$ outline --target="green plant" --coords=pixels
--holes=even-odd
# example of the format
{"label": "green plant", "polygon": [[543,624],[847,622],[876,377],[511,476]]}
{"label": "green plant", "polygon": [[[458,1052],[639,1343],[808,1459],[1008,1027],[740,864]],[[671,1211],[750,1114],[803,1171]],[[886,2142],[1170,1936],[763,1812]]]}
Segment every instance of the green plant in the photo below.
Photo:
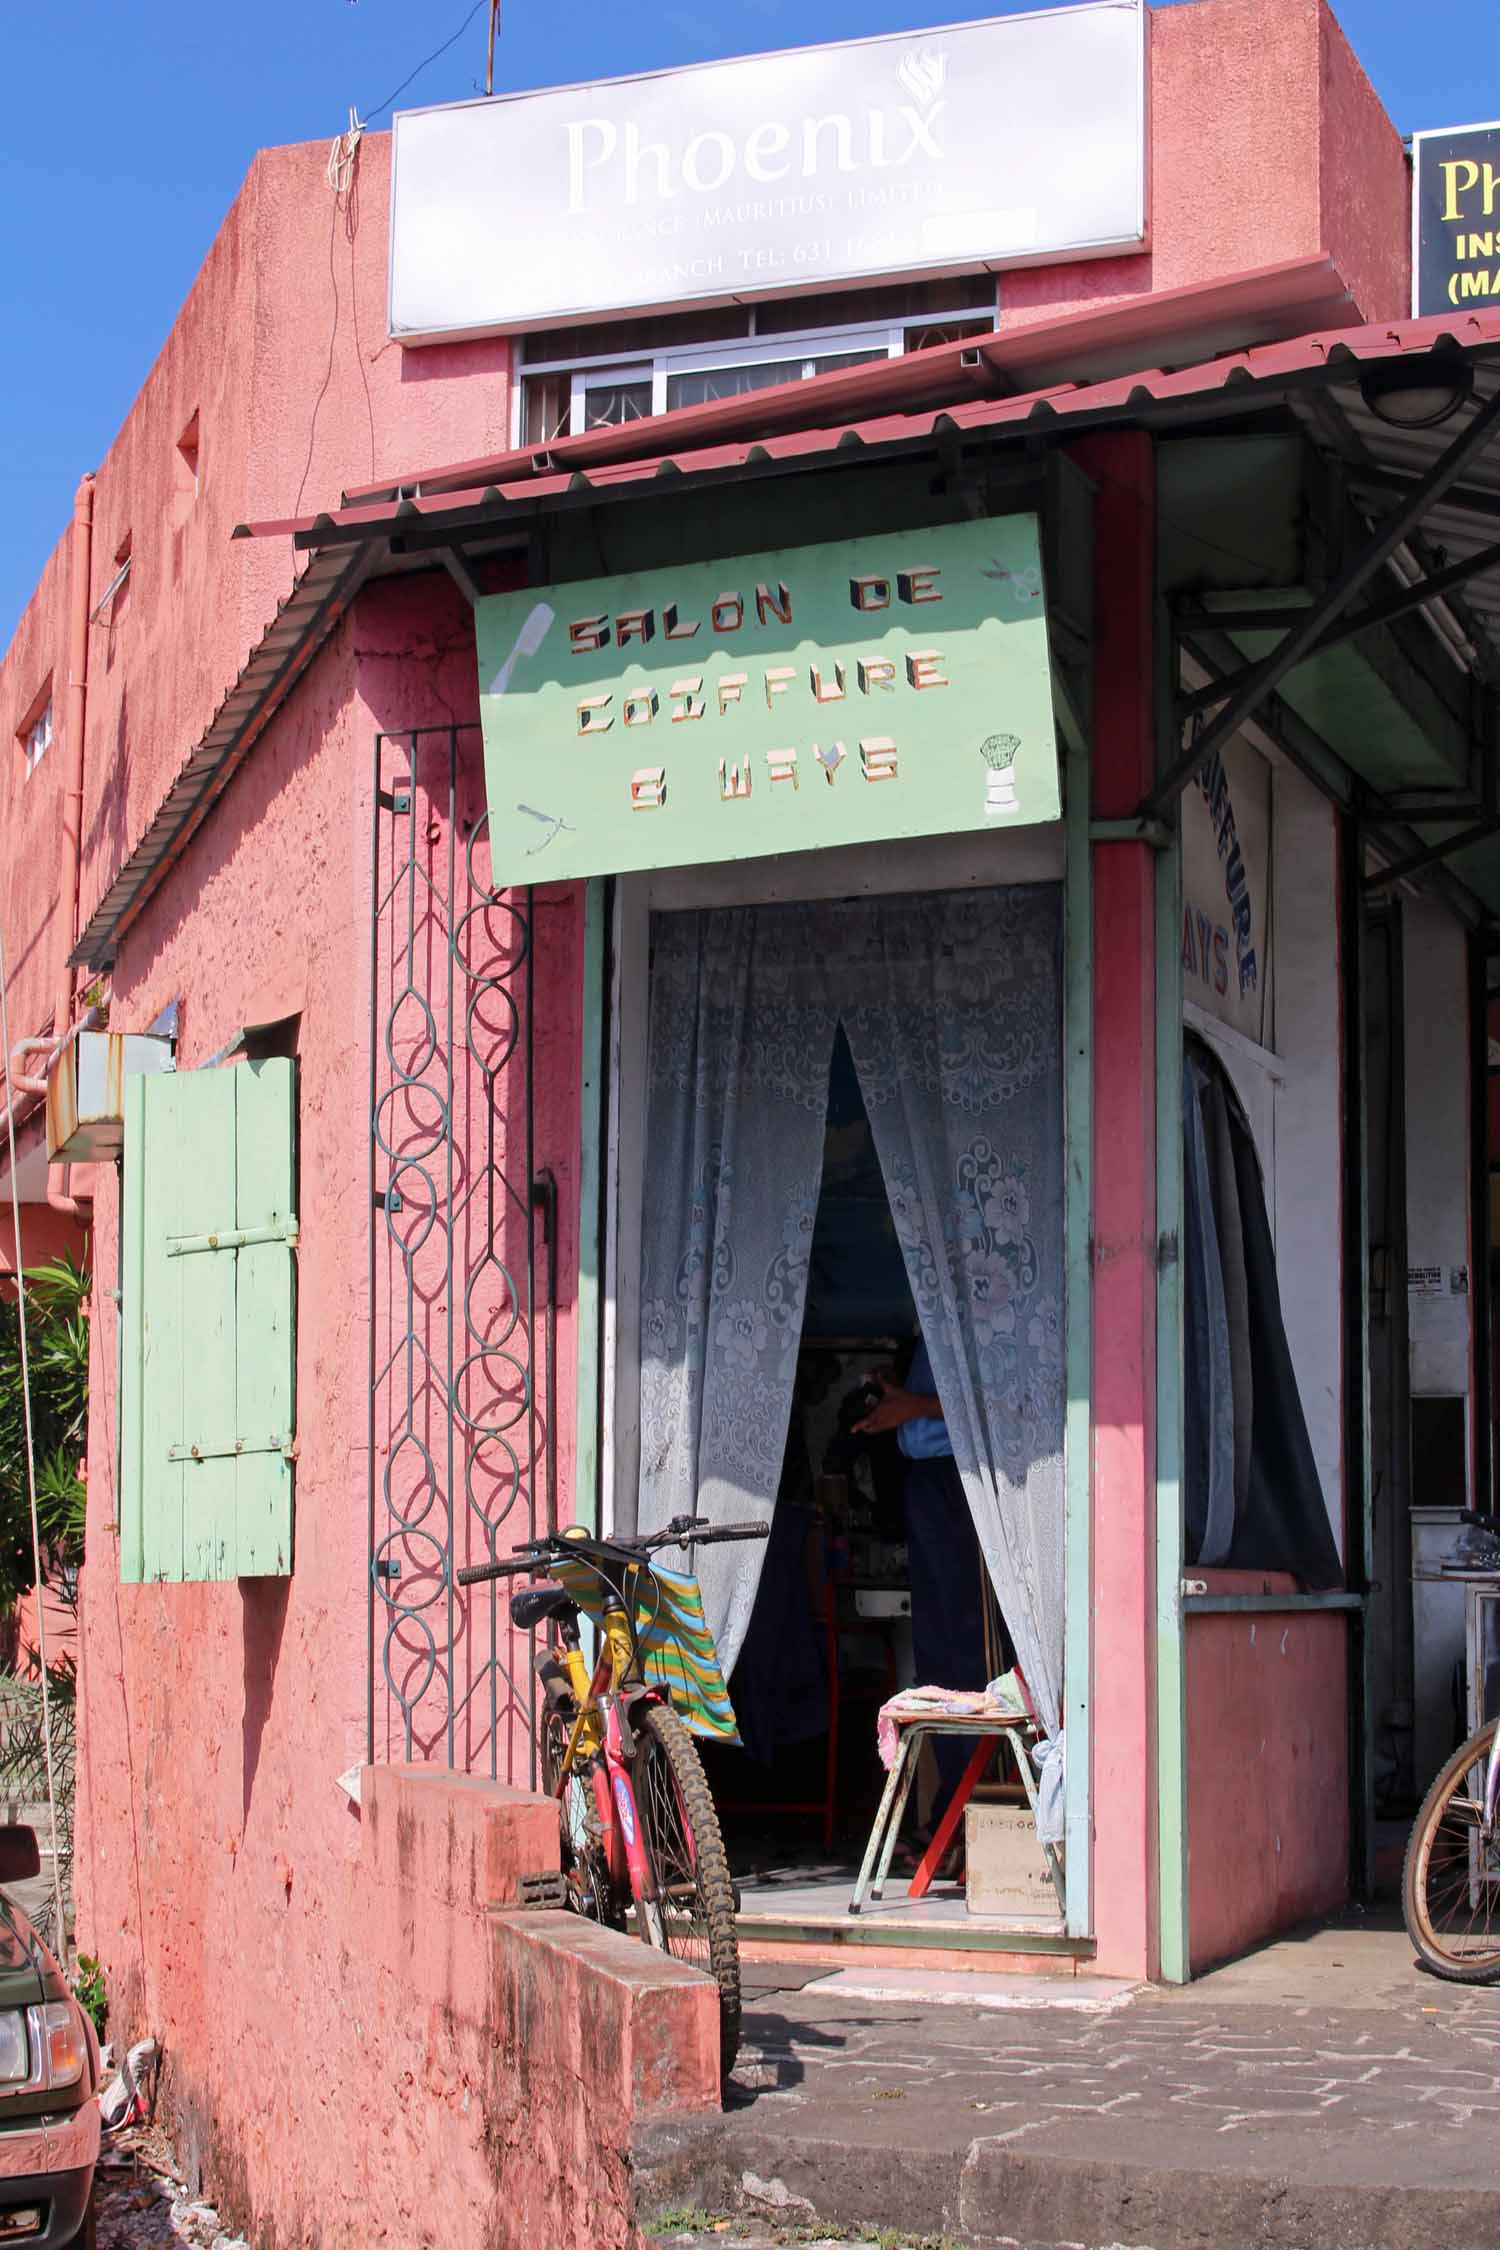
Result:
{"label": "green plant", "polygon": [[[45,1558],[65,1589],[82,1558],[85,1488],[81,1468],[87,1425],[90,1340],[89,1299],[91,1279],[88,1269],[66,1255],[27,1270],[27,1353],[30,1373],[39,1525]],[[34,1584],[18,1304],[0,1298],[0,1607],[9,1607]]]}
{"label": "green plant", "polygon": [[97,2035],[103,2041],[107,2021],[108,2005],[103,1967],[97,1957],[80,1953],[72,1986],[75,1998],[92,2021]]}

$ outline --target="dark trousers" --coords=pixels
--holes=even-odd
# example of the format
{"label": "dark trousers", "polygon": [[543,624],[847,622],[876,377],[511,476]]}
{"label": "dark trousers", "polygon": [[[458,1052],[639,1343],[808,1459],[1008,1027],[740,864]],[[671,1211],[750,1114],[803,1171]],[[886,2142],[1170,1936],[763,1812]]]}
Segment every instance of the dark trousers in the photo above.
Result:
{"label": "dark trousers", "polygon": [[[909,1559],[914,1664],[917,1684],[979,1690],[986,1685],[983,1564],[961,1480],[952,1457],[904,1464],[903,1492]],[[933,1742],[940,1780],[931,1815],[935,1826],[960,1782],[973,1745],[952,1737]]]}

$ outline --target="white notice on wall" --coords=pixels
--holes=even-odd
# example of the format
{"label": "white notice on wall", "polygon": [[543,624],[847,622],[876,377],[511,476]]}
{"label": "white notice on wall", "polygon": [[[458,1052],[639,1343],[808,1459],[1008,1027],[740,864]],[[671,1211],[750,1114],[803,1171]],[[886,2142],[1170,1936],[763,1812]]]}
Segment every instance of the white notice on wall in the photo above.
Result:
{"label": "white notice on wall", "polygon": [[1408,1291],[1410,1296],[1421,1298],[1436,1298],[1444,1295],[1444,1271],[1441,1265],[1417,1265],[1408,1268]]}

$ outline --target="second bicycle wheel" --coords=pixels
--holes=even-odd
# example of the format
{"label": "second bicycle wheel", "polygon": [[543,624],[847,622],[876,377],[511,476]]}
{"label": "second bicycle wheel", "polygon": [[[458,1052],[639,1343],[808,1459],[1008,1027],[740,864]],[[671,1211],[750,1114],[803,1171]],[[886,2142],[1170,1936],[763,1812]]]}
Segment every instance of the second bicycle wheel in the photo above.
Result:
{"label": "second bicycle wheel", "polygon": [[1486,1769],[1497,1722],[1492,1721],[1461,1746],[1442,1769],[1422,1805],[1408,1845],[1404,1869],[1403,1906],[1408,1934],[1424,1964],[1433,1974],[1451,1981],[1485,1984],[1500,1982],[1500,1831],[1484,1822]]}
{"label": "second bicycle wheel", "polygon": [[680,1716],[662,1704],[641,1707],[635,1720],[639,1742],[633,1777],[643,1836],[658,1892],[655,1908],[638,1906],[646,1939],[715,1978],[720,1996],[721,2076],[727,2079],[739,2049],[741,2024],[740,1976],[733,1887],[714,1805],[698,1752]]}

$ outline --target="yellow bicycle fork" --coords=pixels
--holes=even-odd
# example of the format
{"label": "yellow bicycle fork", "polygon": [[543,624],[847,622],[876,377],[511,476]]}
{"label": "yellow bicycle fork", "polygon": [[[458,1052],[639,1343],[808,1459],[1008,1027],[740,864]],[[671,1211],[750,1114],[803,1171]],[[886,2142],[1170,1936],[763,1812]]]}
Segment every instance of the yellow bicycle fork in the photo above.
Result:
{"label": "yellow bicycle fork", "polygon": [[581,1648],[576,1640],[562,1650],[577,1711],[561,1766],[560,1781],[572,1771],[575,1763],[596,1753],[603,1747],[604,1733],[598,1699],[627,1678],[634,1658],[634,1645],[626,1610],[614,1605],[603,1612],[604,1645],[592,1677]]}

